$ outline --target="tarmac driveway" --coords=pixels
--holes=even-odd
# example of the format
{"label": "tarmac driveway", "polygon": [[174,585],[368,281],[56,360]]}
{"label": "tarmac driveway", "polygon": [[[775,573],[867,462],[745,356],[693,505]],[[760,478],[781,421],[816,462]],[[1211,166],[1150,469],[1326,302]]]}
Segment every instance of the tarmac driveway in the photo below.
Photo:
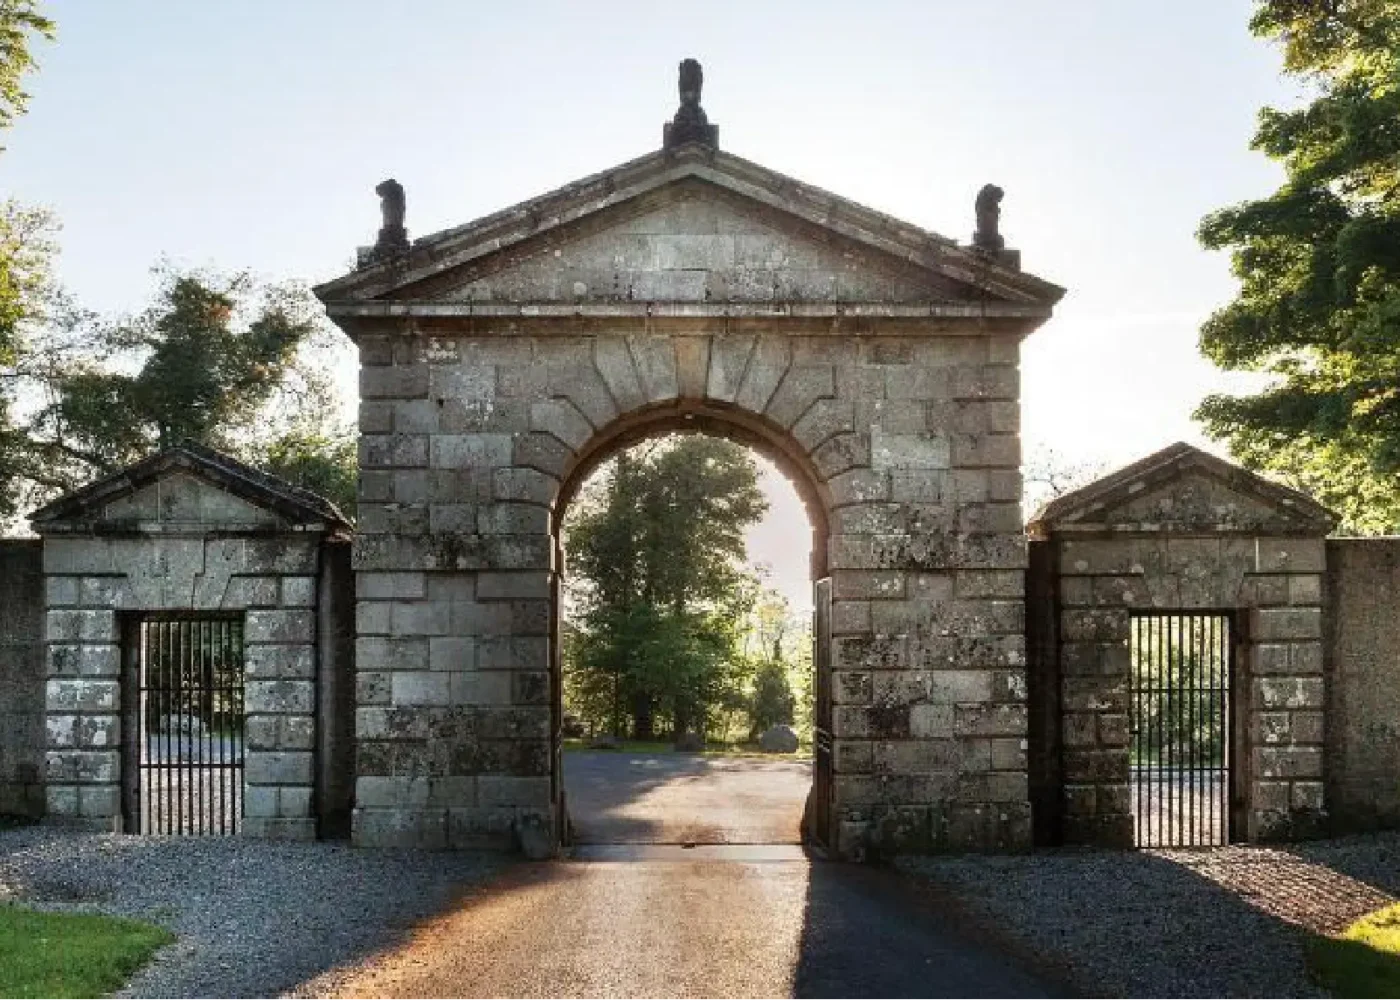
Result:
{"label": "tarmac driveway", "polygon": [[699,754],[586,751],[565,753],[563,769],[567,804],[578,844],[799,844],[800,824],[811,780],[811,762],[781,758],[704,756]]}

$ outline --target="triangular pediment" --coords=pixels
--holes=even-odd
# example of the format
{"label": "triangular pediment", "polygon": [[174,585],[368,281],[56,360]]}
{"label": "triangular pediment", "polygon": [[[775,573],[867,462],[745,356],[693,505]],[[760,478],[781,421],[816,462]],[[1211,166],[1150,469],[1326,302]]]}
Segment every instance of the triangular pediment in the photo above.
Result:
{"label": "triangular pediment", "polygon": [[692,147],[655,153],[483,219],[418,240],[405,252],[379,260],[316,288],[333,318],[377,315],[449,315],[457,308],[488,316],[492,307],[568,308],[653,303],[718,309],[726,305],[896,307],[969,306],[1039,325],[1064,290],[1019,270],[1010,254],[987,253],[917,228],[726,153]]}
{"label": "triangular pediment", "polygon": [[791,216],[737,197],[701,181],[677,183],[638,204],[628,204],[564,227],[425,282],[395,290],[393,298],[462,302],[548,303],[654,301],[673,302],[946,302],[966,300],[976,294],[973,288],[846,237],[836,236]]}
{"label": "triangular pediment", "polygon": [[181,532],[311,530],[338,532],[348,528],[350,522],[326,499],[251,467],[223,453],[189,442],[164,450],[49,503],[32,514],[30,519],[39,534],[140,531]]}
{"label": "triangular pediment", "polygon": [[1185,443],[1177,443],[1085,487],[1049,502],[1030,523],[1029,532],[1036,537],[1065,532],[1257,534],[1327,534],[1335,524],[1335,516],[1307,495],[1268,480]]}

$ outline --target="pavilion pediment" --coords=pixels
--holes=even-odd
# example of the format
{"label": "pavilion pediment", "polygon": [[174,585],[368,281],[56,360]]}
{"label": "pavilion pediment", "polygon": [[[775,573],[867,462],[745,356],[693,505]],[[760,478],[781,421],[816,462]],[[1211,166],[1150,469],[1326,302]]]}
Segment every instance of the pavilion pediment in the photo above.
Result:
{"label": "pavilion pediment", "polygon": [[475,222],[421,239],[390,258],[378,260],[316,289],[334,318],[403,315],[545,315],[597,309],[625,311],[657,306],[674,313],[742,315],[746,309],[847,311],[854,315],[927,316],[951,309],[1014,318],[1030,327],[1044,321],[1064,290],[1017,269],[1011,255],[984,252],[891,218],[726,153],[698,146],[654,153]]}

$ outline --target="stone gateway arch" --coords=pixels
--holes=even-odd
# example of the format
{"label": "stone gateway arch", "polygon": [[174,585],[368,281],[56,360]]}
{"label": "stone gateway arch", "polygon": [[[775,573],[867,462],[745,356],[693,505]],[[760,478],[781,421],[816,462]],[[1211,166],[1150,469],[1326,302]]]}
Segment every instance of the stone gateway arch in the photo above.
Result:
{"label": "stone gateway arch", "polygon": [[663,148],[499,213],[408,243],[399,188],[379,241],[356,270],[316,289],[330,316],[359,346],[361,370],[359,522],[352,556],[357,583],[355,840],[365,845],[552,847],[563,829],[557,627],[560,516],[586,472],[627,443],[667,430],[696,429],[731,436],[773,457],[800,488],[816,529],[812,574],[819,583],[819,724],[808,834],[835,856],[857,857],[869,851],[1028,848],[1025,538],[1021,508],[1018,359],[1021,340],[1048,319],[1063,289],[1021,271],[1017,253],[1003,248],[989,204],[973,246],[932,234],[722,151],[699,103],[698,66]]}

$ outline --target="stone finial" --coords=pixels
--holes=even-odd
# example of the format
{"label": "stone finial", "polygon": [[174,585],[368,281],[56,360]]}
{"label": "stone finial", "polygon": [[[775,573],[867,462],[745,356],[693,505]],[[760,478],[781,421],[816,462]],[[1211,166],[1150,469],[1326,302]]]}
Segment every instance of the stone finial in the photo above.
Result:
{"label": "stone finial", "polygon": [[404,225],[406,206],[406,198],[403,186],[393,178],[389,178],[377,185],[375,189],[381,200],[382,225],[379,231],[374,251],[377,256],[384,256],[407,251],[409,247],[408,233]]}
{"label": "stone finial", "polygon": [[1005,240],[999,231],[1000,204],[1004,196],[1003,189],[994,184],[986,184],[980,190],[975,201],[976,229],[973,235],[973,245],[980,249],[991,251],[1002,251],[1005,247]]}
{"label": "stone finial", "polygon": [[663,148],[671,149],[686,143],[696,142],[718,149],[718,126],[710,124],[700,102],[703,83],[703,70],[700,63],[692,58],[686,58],[679,64],[678,83],[680,105],[673,120],[665,125],[663,131]]}

